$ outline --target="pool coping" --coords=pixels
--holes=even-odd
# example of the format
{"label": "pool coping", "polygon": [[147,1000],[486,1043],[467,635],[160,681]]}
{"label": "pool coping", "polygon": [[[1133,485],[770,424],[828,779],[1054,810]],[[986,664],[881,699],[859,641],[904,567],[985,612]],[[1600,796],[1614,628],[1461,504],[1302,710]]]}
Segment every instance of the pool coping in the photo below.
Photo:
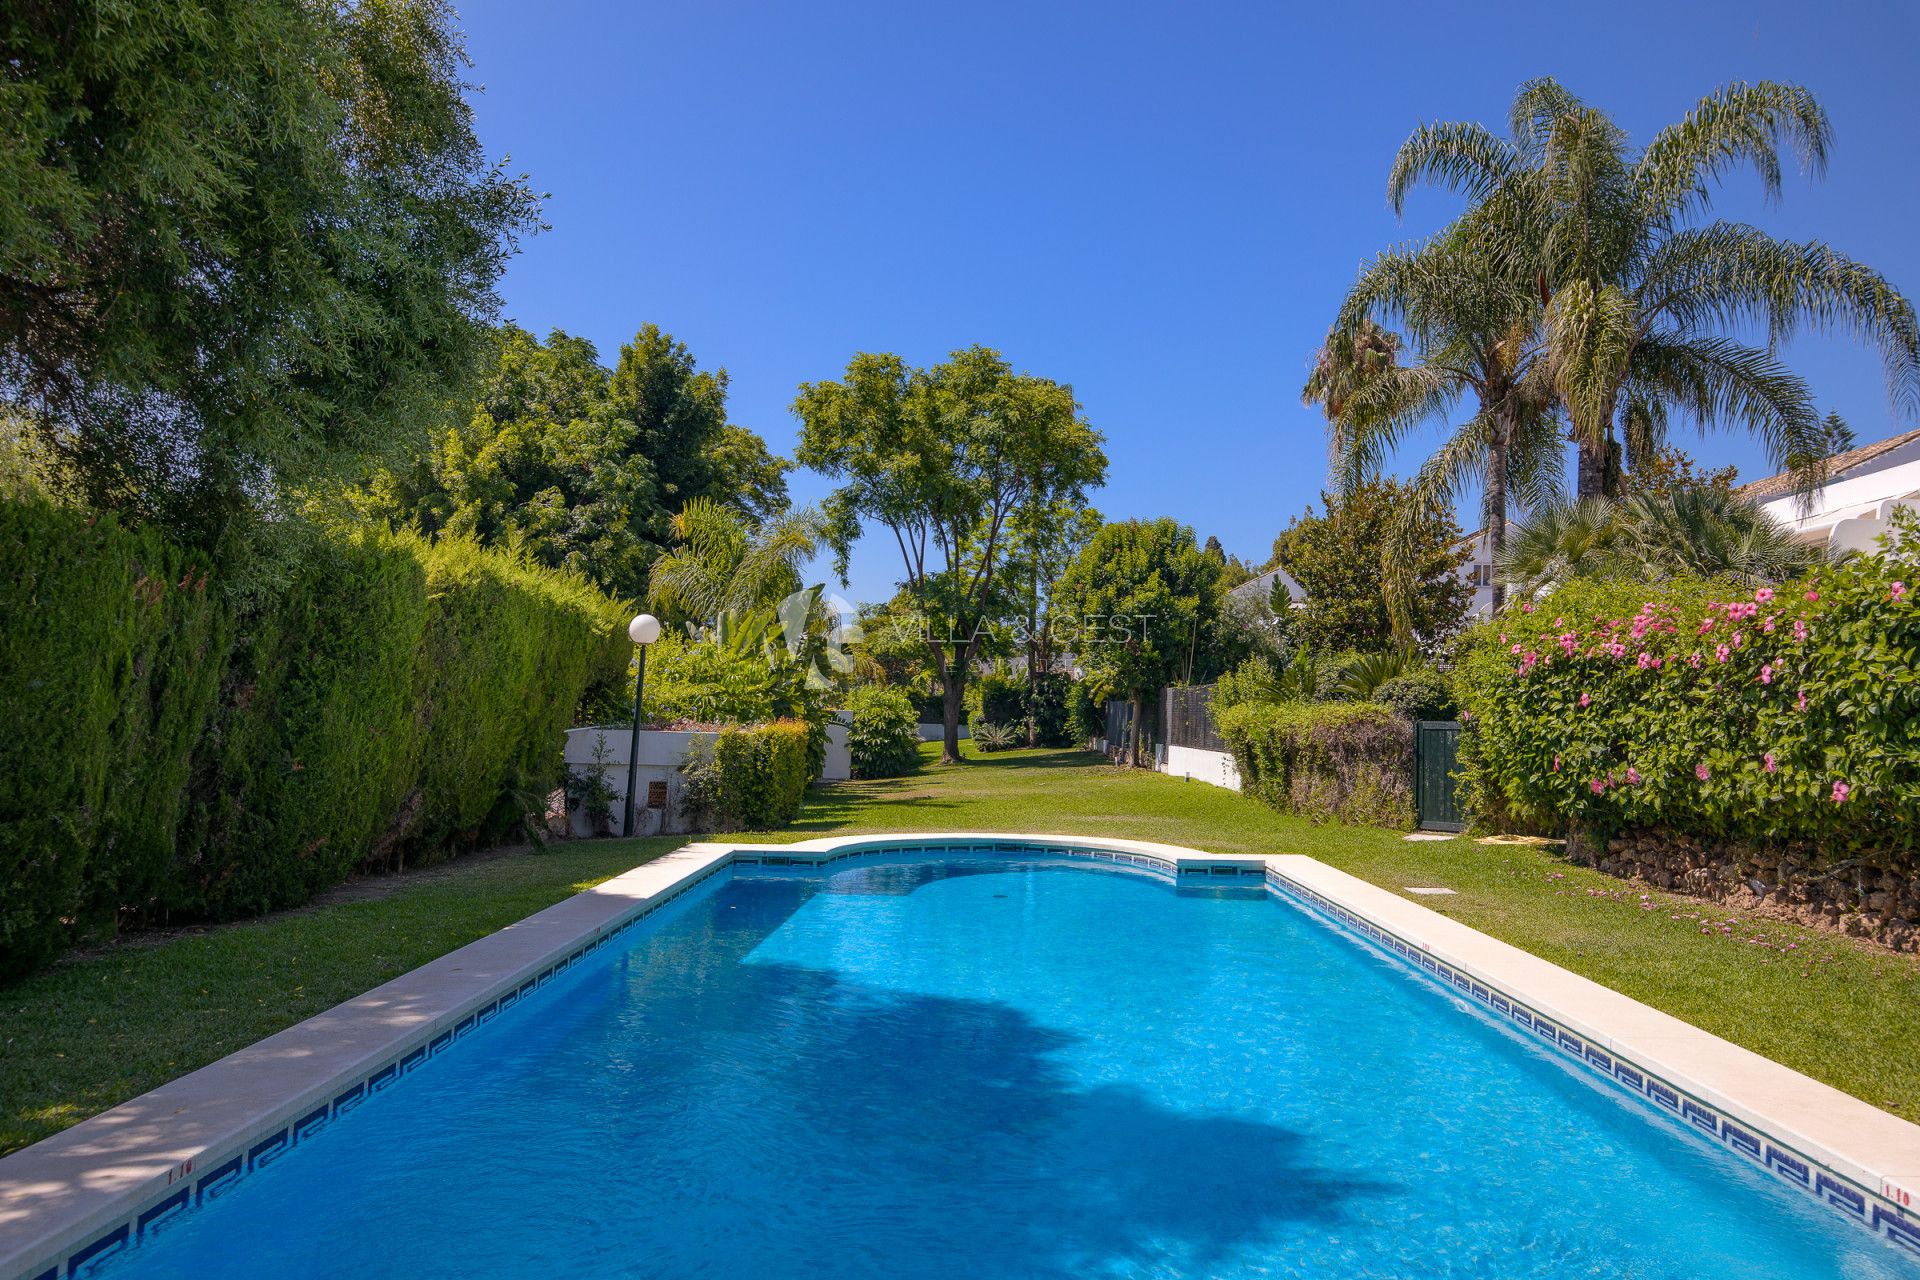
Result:
{"label": "pool coping", "polygon": [[920,850],[1051,853],[1107,861],[1188,883],[1258,883],[1404,960],[1581,1063],[1704,1131],[1751,1162],[1920,1256],[1920,1127],[1398,895],[1303,855],[1223,855],[1153,842],[1045,834],[941,832],[823,838],[782,845],[694,842],[555,904],[365,993],[0,1160],[0,1276],[39,1280],[76,1275],[280,1156],[376,1091],[382,1090],[670,901],[732,866],[804,866]]}

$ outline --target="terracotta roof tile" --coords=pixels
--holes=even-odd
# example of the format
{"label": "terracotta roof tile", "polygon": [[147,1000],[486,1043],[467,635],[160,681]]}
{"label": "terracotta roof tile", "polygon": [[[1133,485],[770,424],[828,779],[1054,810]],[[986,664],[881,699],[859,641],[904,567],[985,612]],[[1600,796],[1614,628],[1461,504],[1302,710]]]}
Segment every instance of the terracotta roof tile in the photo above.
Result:
{"label": "terracotta roof tile", "polygon": [[[1892,450],[1920,439],[1920,428],[1834,455],[1828,459],[1829,478],[1837,479],[1847,472]],[[1794,493],[1795,483],[1792,472],[1784,472],[1739,486],[1735,491],[1737,495],[1758,502],[1764,501]]]}

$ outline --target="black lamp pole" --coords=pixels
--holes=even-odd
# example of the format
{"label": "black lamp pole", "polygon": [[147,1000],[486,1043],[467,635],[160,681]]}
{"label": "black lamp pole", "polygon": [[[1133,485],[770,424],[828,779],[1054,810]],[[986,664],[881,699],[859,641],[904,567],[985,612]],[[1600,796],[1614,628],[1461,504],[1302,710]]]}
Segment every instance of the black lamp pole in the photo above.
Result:
{"label": "black lamp pole", "polygon": [[635,795],[638,746],[641,723],[646,643],[636,644],[637,654],[637,666],[632,725],[630,741],[628,775],[626,789],[622,837],[632,837],[635,818]]}

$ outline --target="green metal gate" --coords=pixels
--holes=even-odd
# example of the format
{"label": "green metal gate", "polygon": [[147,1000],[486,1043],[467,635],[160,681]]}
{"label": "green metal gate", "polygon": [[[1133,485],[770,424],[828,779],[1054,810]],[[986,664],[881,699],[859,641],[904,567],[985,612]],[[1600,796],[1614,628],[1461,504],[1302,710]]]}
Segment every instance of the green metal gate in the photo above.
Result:
{"label": "green metal gate", "polygon": [[1466,828],[1457,799],[1456,771],[1461,724],[1451,721],[1419,721],[1416,726],[1414,761],[1414,788],[1418,826],[1423,829],[1458,832]]}

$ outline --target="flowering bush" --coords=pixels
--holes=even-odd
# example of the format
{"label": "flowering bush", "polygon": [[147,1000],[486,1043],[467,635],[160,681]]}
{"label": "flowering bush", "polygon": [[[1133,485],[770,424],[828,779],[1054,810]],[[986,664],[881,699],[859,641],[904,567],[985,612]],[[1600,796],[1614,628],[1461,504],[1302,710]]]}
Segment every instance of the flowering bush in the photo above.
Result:
{"label": "flowering bush", "polygon": [[1606,829],[1655,824],[1694,834],[1765,840],[1813,839],[1829,850],[1871,850],[1894,857],[1911,850],[1920,834],[1920,613],[1912,589],[1920,547],[1920,526],[1910,517],[1897,521],[1889,550],[1773,588],[1748,589],[1698,580],[1653,586],[1577,581],[1537,604],[1521,604],[1480,628],[1464,648],[1457,684],[1475,740],[1469,759],[1469,791],[1521,815]]}

